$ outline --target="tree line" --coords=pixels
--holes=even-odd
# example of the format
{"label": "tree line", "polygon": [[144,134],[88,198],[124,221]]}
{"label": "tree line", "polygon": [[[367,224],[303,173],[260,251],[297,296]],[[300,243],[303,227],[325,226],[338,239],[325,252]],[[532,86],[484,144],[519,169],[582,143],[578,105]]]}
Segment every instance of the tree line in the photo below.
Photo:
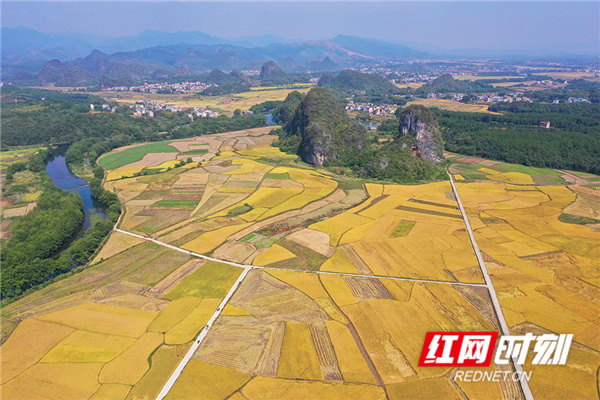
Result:
{"label": "tree line", "polygon": [[[597,117],[600,107],[596,104],[522,104],[517,105],[495,105],[491,110],[505,112],[500,115],[478,113],[467,113],[436,110],[442,131],[446,149],[453,152],[530,166],[564,169],[600,174],[600,121]],[[539,128],[539,121],[551,121],[551,129]]]}

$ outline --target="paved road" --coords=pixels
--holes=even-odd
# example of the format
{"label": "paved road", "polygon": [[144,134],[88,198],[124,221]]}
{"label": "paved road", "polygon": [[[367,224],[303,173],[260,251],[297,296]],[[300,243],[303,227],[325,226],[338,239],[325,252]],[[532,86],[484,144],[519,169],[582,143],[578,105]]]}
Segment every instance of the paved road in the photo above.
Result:
{"label": "paved road", "polygon": [[[177,380],[183,370],[208,333],[212,325],[250,270],[257,269],[289,270],[289,269],[247,265],[211,257],[168,244],[158,240],[117,228],[115,231],[142,239],[192,256],[233,266],[243,269],[243,271],[210,319],[207,325],[200,333],[155,400],[161,400],[165,398]],[[305,271],[303,272],[330,275],[336,275],[363,278],[372,278],[419,282],[445,284],[465,286],[472,286],[487,287],[504,335],[509,335],[508,328],[499,305],[497,297],[484,263],[476,243],[469,223],[453,181],[450,176],[452,187],[465,223],[485,280],[485,284],[467,283],[448,281],[407,278],[384,276],[333,272],[327,271]],[[534,400],[526,382],[520,382],[527,400]],[[520,365],[515,364],[516,371],[522,371]]]}
{"label": "paved road", "polygon": [[[491,301],[500,325],[502,335],[510,336],[510,332],[502,311],[497,295],[477,244],[466,213],[464,209],[454,182],[452,175],[448,173],[453,192],[464,220],[468,234],[474,250],[490,295]],[[520,384],[526,400],[533,400],[534,398],[532,393],[529,387],[527,379],[524,376],[522,365],[516,363],[516,358],[513,358],[513,365],[515,369],[520,375]]]}
{"label": "paved road", "polygon": [[[116,228],[115,231],[143,239],[150,242],[181,252],[200,258],[230,265],[240,268],[249,268],[271,270],[279,270],[290,271],[290,269],[282,268],[259,266],[241,264],[212,257],[190,251],[147,237],[120,229]],[[385,279],[416,282],[433,283],[445,284],[463,286],[470,286],[487,287],[487,284],[467,283],[451,281],[432,280],[424,279],[400,277],[373,275],[359,274],[345,273],[326,271],[318,271],[300,271],[298,272],[313,273],[327,275],[336,275],[363,278],[370,278]]]}

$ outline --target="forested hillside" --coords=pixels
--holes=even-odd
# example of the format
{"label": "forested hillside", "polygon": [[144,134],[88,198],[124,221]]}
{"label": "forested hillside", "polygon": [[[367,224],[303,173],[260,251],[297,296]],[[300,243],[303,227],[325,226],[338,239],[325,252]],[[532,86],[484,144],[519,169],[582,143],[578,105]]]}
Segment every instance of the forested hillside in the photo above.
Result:
{"label": "forested hillside", "polygon": [[[598,174],[600,170],[600,118],[600,106],[596,104],[544,104],[524,103],[500,104],[489,108],[495,111],[503,112],[503,115],[452,112],[439,110],[437,111],[447,150],[454,152],[531,166],[573,170]],[[549,121],[552,127],[548,129],[538,127],[541,121]]]}

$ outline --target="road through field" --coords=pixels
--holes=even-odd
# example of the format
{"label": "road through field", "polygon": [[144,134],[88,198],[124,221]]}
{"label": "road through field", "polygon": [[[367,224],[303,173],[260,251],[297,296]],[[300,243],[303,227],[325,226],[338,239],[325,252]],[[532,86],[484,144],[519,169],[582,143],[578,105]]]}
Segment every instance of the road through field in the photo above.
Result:
{"label": "road through field", "polygon": [[[244,269],[249,268],[271,270],[295,271],[290,269],[282,268],[249,265],[241,264],[212,257],[190,251],[141,235],[130,232],[117,228],[113,229],[118,232],[136,237],[177,251],[185,253],[195,257],[230,265]],[[426,279],[374,275],[356,274],[339,272],[323,271],[302,271],[298,270],[298,272],[313,273],[327,275],[336,275],[363,278],[387,279],[394,280],[430,283],[448,284],[451,285],[466,286],[487,287],[487,284],[457,282],[453,281],[430,280]]]}
{"label": "road through field", "polygon": [[208,333],[214,322],[219,316],[226,305],[234,293],[246,276],[253,267],[246,267],[242,273],[238,278],[217,309],[213,314],[206,325],[202,330],[188,351],[158,395],[156,399],[161,400],[165,398],[177,380],[183,370]]}
{"label": "road through field", "polygon": [[[243,271],[210,319],[206,327],[202,329],[200,333],[180,363],[170,377],[155,400],[161,400],[165,398],[173,386],[193,355],[209,332],[210,328],[243,280],[252,269],[279,270],[291,271],[289,269],[260,266],[246,265],[211,257],[168,244],[155,239],[117,228],[114,228],[115,231],[142,239],[170,249],[185,253],[189,255],[211,261],[227,264],[243,269]],[[389,279],[395,280],[468,286],[488,287],[488,291],[491,284],[483,266],[484,277],[486,277],[486,284],[468,283],[410,278],[345,273],[325,271],[303,271],[309,273],[314,273],[328,275],[336,275],[363,278]],[[472,240],[479,260],[481,258],[473,238]],[[470,236],[472,233],[467,220],[465,220]],[[459,205],[464,217],[467,218],[462,209],[462,205],[459,200]],[[458,200],[458,193],[454,192]],[[453,183],[453,190],[455,190]]]}
{"label": "road through field", "polygon": [[[477,244],[470,224],[454,182],[452,175],[448,173],[453,192],[464,220],[465,225],[484,278],[492,303],[494,309],[500,325],[502,335],[506,336],[510,336],[510,332],[502,311],[498,298],[485,264]],[[514,369],[519,373],[521,387],[526,400],[533,400],[534,398],[524,374],[522,366],[516,362],[516,357],[512,357]]]}

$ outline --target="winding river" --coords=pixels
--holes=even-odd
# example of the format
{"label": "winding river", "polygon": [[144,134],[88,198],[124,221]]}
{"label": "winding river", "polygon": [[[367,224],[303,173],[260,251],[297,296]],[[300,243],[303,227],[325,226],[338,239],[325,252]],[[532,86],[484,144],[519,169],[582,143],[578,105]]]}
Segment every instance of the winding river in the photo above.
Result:
{"label": "winding river", "polygon": [[92,197],[91,190],[85,180],[77,176],[70,171],[66,163],[64,155],[55,155],[46,165],[46,171],[48,176],[53,179],[54,185],[65,190],[78,193],[81,197],[83,201],[83,209],[85,217],[82,230],[76,237],[84,237],[85,231],[91,226],[93,219],[100,218],[106,219],[106,214],[104,209]]}

